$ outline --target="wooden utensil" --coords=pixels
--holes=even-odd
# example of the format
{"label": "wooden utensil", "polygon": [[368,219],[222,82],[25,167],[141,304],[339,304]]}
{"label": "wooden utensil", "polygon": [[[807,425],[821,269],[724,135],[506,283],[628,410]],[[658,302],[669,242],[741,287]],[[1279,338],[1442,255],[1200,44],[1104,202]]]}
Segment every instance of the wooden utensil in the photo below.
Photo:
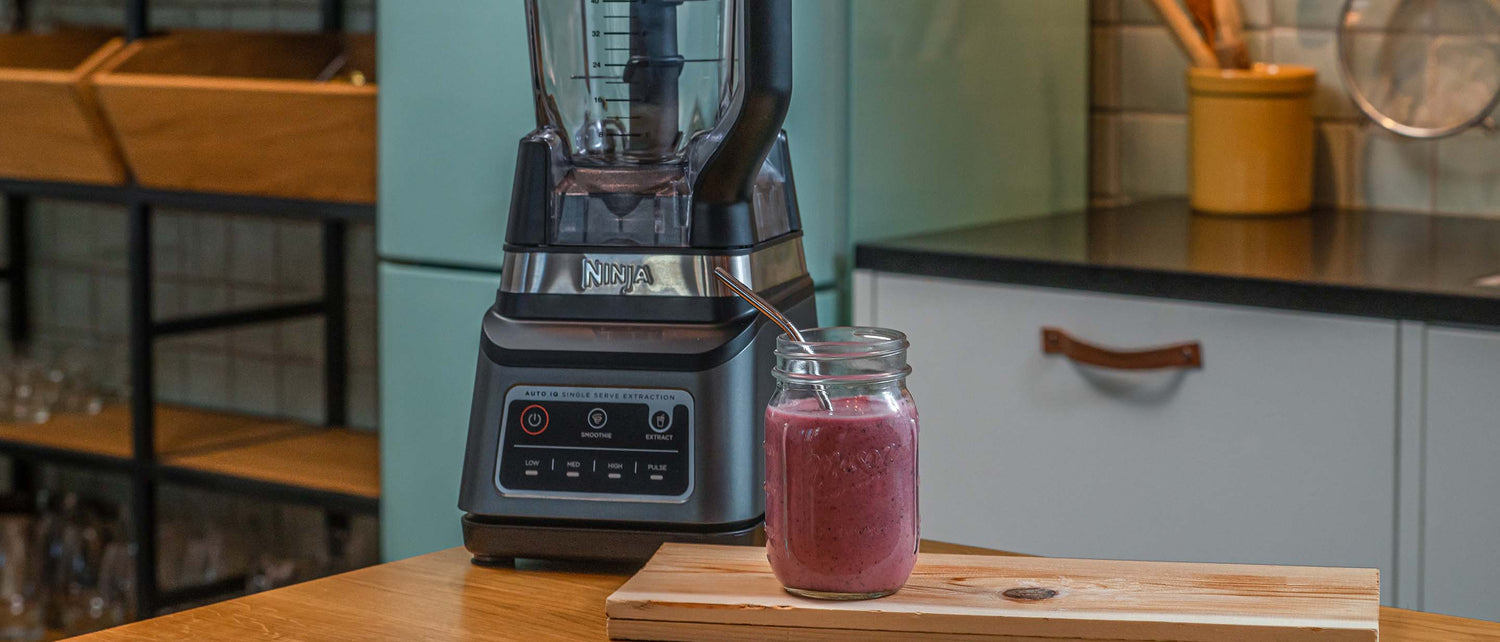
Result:
{"label": "wooden utensil", "polygon": [[1218,20],[1215,14],[1215,5],[1217,0],[1183,0],[1202,34],[1205,43],[1212,49],[1216,46],[1216,31],[1218,24]]}
{"label": "wooden utensil", "polygon": [[1148,0],[1172,31],[1179,45],[1195,67],[1219,68],[1218,61],[1212,50],[1193,25],[1191,20],[1175,0]]}
{"label": "wooden utensil", "polygon": [[1243,13],[1239,0],[1212,0],[1213,12],[1217,20],[1216,31],[1218,40],[1209,40],[1214,46],[1217,57],[1222,67],[1232,69],[1249,69],[1252,64],[1244,37]]}
{"label": "wooden utensil", "polygon": [[1239,640],[1377,640],[1380,584],[1377,570],[996,557],[968,555],[921,555],[908,584],[894,596],[861,602],[838,602],[804,599],[787,594],[769,569],[763,548],[669,544],[606,601],[610,638],[632,640],[734,640],[795,639],[880,641],[887,640]]}

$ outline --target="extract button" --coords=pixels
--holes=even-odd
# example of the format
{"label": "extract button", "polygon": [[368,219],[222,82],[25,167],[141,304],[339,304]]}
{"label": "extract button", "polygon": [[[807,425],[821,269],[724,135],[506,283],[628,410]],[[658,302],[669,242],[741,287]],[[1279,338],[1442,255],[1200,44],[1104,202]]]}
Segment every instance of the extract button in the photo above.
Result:
{"label": "extract button", "polygon": [[650,421],[650,426],[653,431],[657,433],[663,433],[670,429],[672,424],[672,420],[671,416],[668,412],[659,410],[652,414]]}

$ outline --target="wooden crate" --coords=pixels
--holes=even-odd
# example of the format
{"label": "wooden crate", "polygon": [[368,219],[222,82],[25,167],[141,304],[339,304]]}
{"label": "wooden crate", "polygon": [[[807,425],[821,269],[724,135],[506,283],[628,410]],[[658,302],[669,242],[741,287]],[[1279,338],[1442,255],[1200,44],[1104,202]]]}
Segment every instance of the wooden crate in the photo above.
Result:
{"label": "wooden crate", "polygon": [[100,184],[122,184],[126,175],[120,152],[106,127],[88,78],[122,48],[123,41],[106,31],[62,31],[45,34],[0,34],[0,178],[58,181]]}
{"label": "wooden crate", "polygon": [[613,640],[751,640],[782,639],[873,642],[918,640],[1021,641],[1058,640],[1160,641],[1376,641],[1379,634],[1379,579],[1375,569],[1352,569],[1000,557],[977,555],[921,554],[910,580],[897,594],[877,600],[841,602],[806,599],[787,594],[771,572],[762,547],[665,544],[641,571],[606,600],[609,634]]}
{"label": "wooden crate", "polygon": [[[244,194],[312,200],[374,203],[376,187],[376,85],[349,83],[347,69],[359,70],[372,82],[374,78],[374,40],[370,36],[323,34],[270,34],[231,32],[184,32],[132,42],[95,77],[100,100],[139,184],[150,188]],[[341,57],[348,61],[333,81],[319,79]]]}

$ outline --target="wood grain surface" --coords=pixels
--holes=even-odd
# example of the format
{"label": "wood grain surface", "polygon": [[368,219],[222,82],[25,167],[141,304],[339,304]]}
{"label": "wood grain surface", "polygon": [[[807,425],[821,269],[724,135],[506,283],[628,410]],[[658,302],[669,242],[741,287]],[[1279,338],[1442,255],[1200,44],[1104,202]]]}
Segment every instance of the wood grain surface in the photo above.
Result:
{"label": "wood grain surface", "polygon": [[170,458],[171,466],[218,473],[269,482],[372,498],[380,497],[379,452],[378,434],[371,432],[330,428],[288,438],[254,443],[231,449],[215,450],[189,456]]}
{"label": "wood grain surface", "polygon": [[[466,550],[454,548],[112,629],[78,639],[84,642],[245,642],[280,640],[304,642],[363,642],[378,640],[475,642],[501,640],[605,640],[605,599],[637,569],[629,566],[578,565],[533,563],[518,569],[474,567]],[[1500,624],[1461,619],[1393,609],[1381,609],[1384,642],[1416,642],[1500,640]],[[1010,555],[997,551],[924,541],[923,552]]]}
{"label": "wood grain surface", "polygon": [[[226,192],[298,199],[374,203],[376,184],[376,86],[316,81],[318,75],[346,51],[355,66],[371,64],[368,37],[313,34],[186,33],[133,42],[94,78],[100,101],[140,184],[161,189]],[[361,70],[373,80],[372,65]]]}
{"label": "wood grain surface", "polygon": [[[981,636],[986,639],[1173,640],[1374,640],[1378,637],[1379,579],[1375,569],[1353,569],[998,557],[979,555],[922,554],[907,584],[897,594],[877,600],[842,602],[810,600],[786,594],[770,569],[763,551],[743,547],[668,544],[606,603],[613,638],[651,640],[702,639],[704,626],[741,626],[743,638],[755,638],[760,627],[788,628],[827,637],[829,628],[847,631],[843,639],[897,639],[912,634]],[[1054,591],[1056,596],[1036,601],[1005,598],[1004,591],[1039,587]]]}
{"label": "wood grain surface", "polygon": [[[252,440],[286,436],[309,431],[305,425],[241,415],[235,415],[163,405],[156,408],[156,443],[158,454],[164,456],[226,446]],[[132,456],[132,444],[130,416],[128,405],[107,405],[99,415],[73,414],[57,414],[44,424],[0,424],[0,442],[11,442],[123,459]]]}
{"label": "wood grain surface", "polygon": [[122,156],[105,124],[88,77],[123,48],[123,42],[106,31],[64,31],[46,34],[0,34],[0,133],[0,176],[19,179],[65,181],[100,184],[121,184],[126,177]]}

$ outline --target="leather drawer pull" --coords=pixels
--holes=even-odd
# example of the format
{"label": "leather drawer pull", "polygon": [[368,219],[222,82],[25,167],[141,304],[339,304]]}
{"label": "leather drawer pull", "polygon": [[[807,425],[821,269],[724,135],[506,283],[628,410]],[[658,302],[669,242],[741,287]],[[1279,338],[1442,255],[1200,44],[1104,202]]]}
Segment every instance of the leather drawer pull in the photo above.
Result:
{"label": "leather drawer pull", "polygon": [[1120,351],[1103,348],[1075,339],[1059,328],[1045,327],[1042,330],[1042,349],[1045,354],[1060,354],[1077,363],[1116,370],[1148,370],[1176,368],[1199,369],[1203,368],[1201,342],[1193,341],[1139,351]]}

